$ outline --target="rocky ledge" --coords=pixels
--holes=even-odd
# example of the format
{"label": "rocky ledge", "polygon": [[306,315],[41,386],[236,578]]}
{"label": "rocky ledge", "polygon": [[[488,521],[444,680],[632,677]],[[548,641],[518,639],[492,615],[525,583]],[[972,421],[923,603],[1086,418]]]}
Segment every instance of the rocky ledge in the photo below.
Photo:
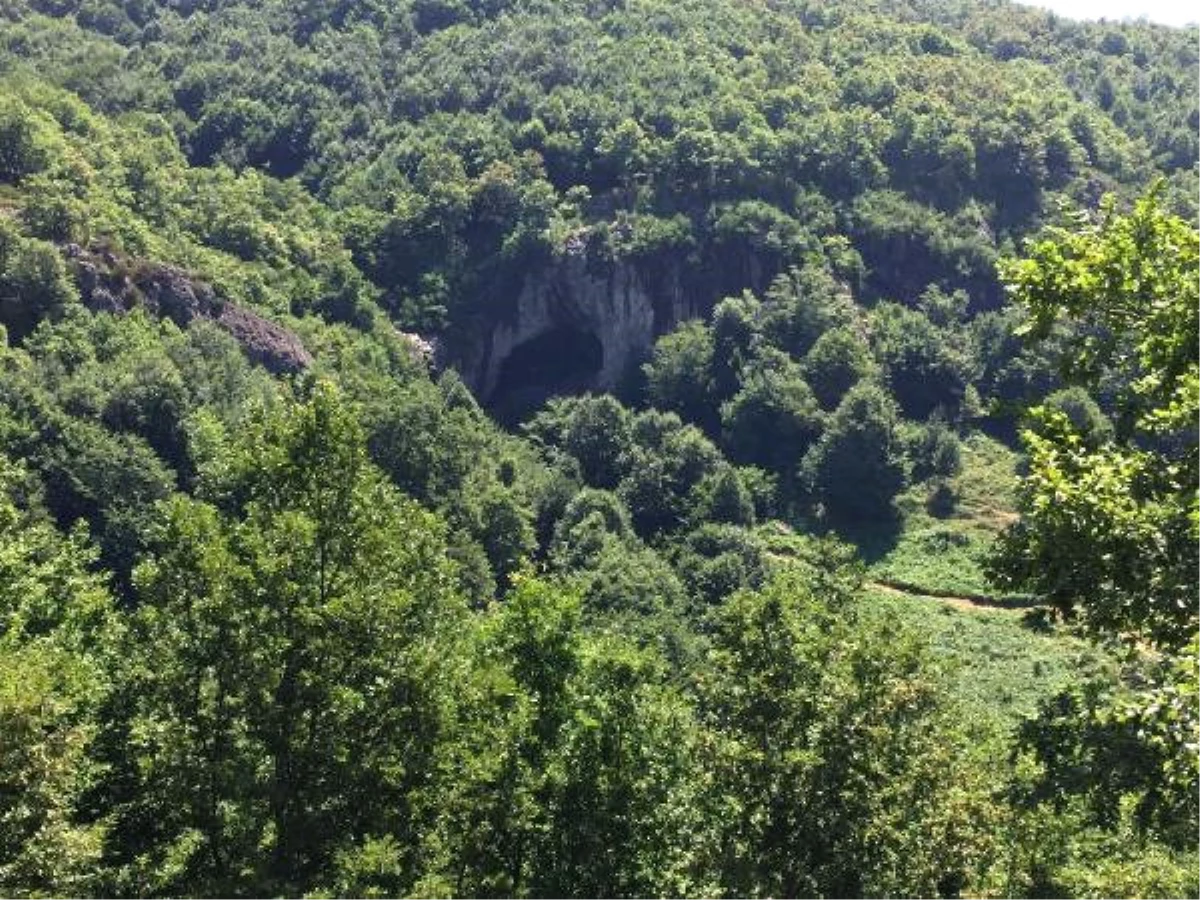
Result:
{"label": "rocky ledge", "polygon": [[184,329],[196,318],[211,320],[236,339],[249,359],[276,374],[288,374],[303,371],[313,364],[313,357],[294,333],[250,310],[219,296],[210,285],[180,268],[155,262],[118,256],[108,250],[90,249],[73,244],[64,247],[64,253],[73,269],[83,303],[92,311],[122,314],[139,307],[156,316],[168,318]]}

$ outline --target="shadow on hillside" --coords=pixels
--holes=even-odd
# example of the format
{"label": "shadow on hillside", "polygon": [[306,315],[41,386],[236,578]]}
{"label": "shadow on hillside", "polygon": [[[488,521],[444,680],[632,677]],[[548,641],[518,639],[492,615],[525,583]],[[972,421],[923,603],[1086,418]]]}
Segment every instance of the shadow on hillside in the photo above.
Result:
{"label": "shadow on hillside", "polygon": [[856,547],[863,562],[870,565],[878,561],[895,549],[903,532],[904,522],[902,515],[893,509],[890,514],[868,520],[837,522],[830,522],[828,527],[831,532]]}

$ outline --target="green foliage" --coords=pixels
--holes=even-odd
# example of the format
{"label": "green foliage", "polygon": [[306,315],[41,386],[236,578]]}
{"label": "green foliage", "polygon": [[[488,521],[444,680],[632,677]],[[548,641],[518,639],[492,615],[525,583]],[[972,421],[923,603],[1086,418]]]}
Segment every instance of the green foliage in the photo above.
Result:
{"label": "green foliage", "polygon": [[[1024,723],[1019,744],[1039,760],[1045,768],[1029,787],[1031,802],[1045,801],[1061,807],[1071,798],[1079,798],[1090,822],[1113,831],[1126,813],[1136,831],[1183,850],[1192,846],[1197,818],[1198,770],[1194,748],[1198,720],[1195,712],[1196,680],[1194,659],[1188,657],[1167,662],[1175,671],[1154,671],[1164,664],[1140,662],[1117,684],[1094,680],[1045,700],[1039,716]],[[1140,682],[1156,685],[1149,689],[1130,689],[1123,685]]]}
{"label": "green foliage", "polygon": [[74,287],[67,278],[63,261],[52,245],[40,240],[25,238],[0,216],[0,325],[6,328],[13,339],[19,341],[28,335],[39,321],[60,316],[77,297]]}
{"label": "green foliage", "polygon": [[[1037,335],[1047,333],[1059,315],[1074,317],[1089,326],[1069,349],[1068,374],[1094,386],[1106,374],[1118,384],[1116,429],[1107,433],[1089,416],[1078,427],[1059,397],[1033,413],[1039,427],[1023,434],[1031,462],[1020,491],[1022,520],[1005,535],[992,562],[999,581],[1033,590],[1063,612],[1078,612],[1083,626],[1094,638],[1128,641],[1132,672],[1121,686],[1094,680],[1057,697],[1025,731],[1024,742],[1043,769],[1033,781],[1034,797],[1061,806],[1072,799],[1084,806],[1088,822],[1111,832],[1125,820],[1134,831],[1190,853],[1194,848],[1200,775],[1195,749],[1200,731],[1195,705],[1197,616],[1194,601],[1198,513],[1194,484],[1200,471],[1194,426],[1200,405],[1200,381],[1194,337],[1198,303],[1194,272],[1200,261],[1196,228],[1161,211],[1152,193],[1124,215],[1109,205],[1099,225],[1054,234],[1034,246],[1030,259],[1010,263],[1006,271]],[[1081,765],[1104,775],[1082,781],[1075,776]]]}
{"label": "green foliage", "polygon": [[364,415],[372,457],[397,486],[424,502],[435,505],[445,504],[461,492],[480,460],[490,447],[490,437],[482,424],[482,414],[460,380],[448,376],[437,386],[416,379],[403,383],[391,383],[371,392]]}
{"label": "green foliage", "polygon": [[898,535],[892,527],[866,532],[861,544],[864,556],[872,561],[870,571],[874,580],[932,596],[975,598],[1003,605],[1027,603],[1029,597],[1016,592],[998,591],[984,570],[998,534],[1015,520],[1018,455],[997,441],[976,433],[956,442],[961,454],[962,469],[954,476],[915,483],[899,495],[895,504],[904,517]]}
{"label": "green foliage", "polygon": [[438,661],[462,614],[450,591],[451,575],[438,525],[381,481],[367,460],[361,433],[330,387],[318,383],[307,403],[248,422],[220,472],[206,473],[205,491],[218,505],[180,499],[166,508],[154,555],[137,572],[140,607],[131,624],[119,688],[133,754],[109,761],[115,775],[109,786],[118,815],[111,852],[121,890],[230,890],[237,884],[273,885],[290,892],[308,888],[341,848],[374,833],[413,834],[417,826],[415,792],[427,777],[440,720]]}
{"label": "green foliage", "polygon": [[881,303],[874,309],[871,319],[872,336],[876,353],[890,389],[906,416],[923,420],[938,409],[947,417],[959,416],[971,375],[969,358],[958,336],[948,329],[938,328],[924,314],[890,303]]}
{"label": "green foliage", "polygon": [[891,398],[876,384],[862,383],[849,391],[831,417],[822,438],[805,454],[801,468],[802,476],[814,496],[824,507],[826,514],[835,521],[869,521],[874,518],[889,518],[892,500],[904,484],[904,473],[895,434],[897,411]]}
{"label": "green foliage", "polygon": [[524,426],[524,431],[536,441],[556,446],[570,454],[578,461],[583,480],[594,488],[613,489],[627,473],[633,444],[631,413],[610,396],[586,396],[556,399]]}
{"label": "green foliage", "polygon": [[676,567],[692,598],[696,621],[701,623],[703,610],[709,606],[719,605],[724,599],[741,588],[760,588],[770,574],[771,569],[768,558],[768,549],[756,534],[725,524],[708,523],[700,526],[685,536],[674,549]]}
{"label": "green foliage", "polygon": [[[1085,389],[1077,385],[1052,393],[1046,397],[1041,408],[1051,417],[1056,413],[1066,418],[1072,430],[1077,433],[1085,443],[1094,447],[1099,447],[1112,440],[1115,436],[1113,423],[1107,417]],[[1035,419],[1031,426],[1036,429],[1039,422]]]}
{"label": "green foliage", "polygon": [[510,491],[494,489],[479,497],[479,538],[493,573],[499,578],[502,589],[536,547],[530,512]]}
{"label": "green foliage", "polygon": [[62,527],[69,527],[82,517],[88,522],[102,551],[102,561],[117,574],[124,591],[154,516],[153,505],[194,476],[193,452],[202,412],[218,421],[231,421],[241,404],[268,388],[269,380],[262,371],[255,378],[235,342],[212,326],[200,323],[184,335],[170,323],[160,324],[138,315],[119,320],[109,316],[92,316],[78,309],[56,326],[44,322],[18,350],[7,351],[4,364],[9,374],[0,386],[3,409],[0,422],[9,443],[45,481],[45,503]]}
{"label": "green foliage", "polygon": [[95,889],[104,825],[84,821],[77,810],[98,772],[87,756],[95,733],[94,717],[109,687],[102,644],[111,625],[111,602],[102,580],[89,571],[96,557],[81,530],[62,538],[48,521],[17,503],[28,482],[27,474],[0,455],[0,767],[0,889],[15,896],[85,893]]}
{"label": "green foliage", "polygon": [[1195,340],[1198,304],[1194,274],[1198,258],[1196,229],[1161,212],[1151,196],[1125,216],[1110,209],[1101,223],[1073,234],[1057,234],[1035,246],[1031,259],[1009,265],[1007,271],[1019,300],[1027,306],[1035,334],[1044,334],[1061,314],[1081,318],[1101,331],[1069,349],[1072,373],[1096,382],[1101,367],[1111,367],[1123,376],[1118,406],[1121,416],[1114,439],[1097,446],[1094,432],[1080,433],[1065,414],[1046,408],[1041,414],[1041,434],[1025,433],[1031,463],[1022,491],[1023,522],[1007,536],[996,565],[1003,582],[1032,589],[1063,610],[1081,609],[1090,628],[1101,634],[1131,630],[1170,647],[1186,643],[1198,627],[1193,601],[1197,511],[1194,484],[1200,471],[1194,428],[1200,391]]}
{"label": "green foliage", "polygon": [[715,474],[709,476],[696,487],[697,504],[694,514],[699,522],[725,523],[747,527],[755,525],[756,514],[752,496],[735,468],[728,467]]}
{"label": "green foliage", "polygon": [[[393,3],[139,3],[9,0],[0,17],[0,359],[0,894],[375,896],[1139,895],[1194,892],[1196,763],[1194,635],[1196,312],[1194,231],[1144,203],[1085,232],[1060,231],[1003,270],[1041,343],[1023,345],[993,264],[1065,203],[1092,207],[1103,190],[1131,197],[1161,172],[1163,206],[1195,214],[1195,51],[1184,33],[1142,24],[1081,24],[1011,5],[968,8],[956,0],[802,3],[397,0]],[[471,394],[533,287],[547,289],[552,330],[519,350],[573,356],[569,331],[595,330],[590,297],[627,304],[614,333],[658,342],[621,394],[555,398],[516,435],[499,430]],[[960,611],[968,600],[861,593],[849,549],[796,531],[831,526],[856,535],[878,581],[996,601],[979,564],[995,532],[1013,521],[1015,454],[973,429],[1004,436],[1032,401],[1023,522],[1005,541],[1005,590],[1052,598],[1094,634],[1133,631],[1141,641],[1117,672],[1032,613]],[[603,386],[582,376],[517,386],[532,396]],[[521,406],[499,388],[489,399],[501,413]]]}
{"label": "green foliage", "polygon": [[[1174,174],[1175,196],[1186,199],[1195,155],[1193,49],[1179,32],[1042,19],[1033,13],[963,15],[953,1],[885,7],[839,3],[819,11],[792,2],[762,12],[733,6],[629,6],[573,0],[556,6],[435,2],[356,6],[237,3],[237,16],[199,5],[52,4],[15,0],[0,53],[6,69],[29,69],[110,114],[153,111],[169,122],[193,165],[238,171],[238,188],[255,191],[256,169],[299,181],[338,209],[358,267],[373,280],[389,310],[412,328],[443,329],[461,350],[532,267],[582,253],[593,265],[626,259],[673,280],[684,262],[700,270],[681,277],[701,311],[824,254],[847,282],[874,295],[912,302],[931,284],[967,290],[976,305],[999,302],[998,282],[990,268],[1005,237],[1025,232],[1066,196],[1085,202],[1100,187],[1143,185],[1152,164]],[[279,252],[306,216],[274,218],[265,232],[243,192],[217,188],[228,209],[193,221],[213,226],[204,241],[244,258]],[[5,110],[14,173],[46,168],[53,142],[37,104],[18,96]],[[127,156],[130,187],[159,210],[178,186],[148,162],[144,137]],[[50,112],[68,130],[103,136],[96,122],[58,99]],[[95,204],[95,184],[73,199],[63,183],[46,209]],[[107,213],[104,230],[139,231]],[[162,121],[149,130],[161,150]]]}
{"label": "green foliage", "polygon": [[848,327],[828,329],[815,342],[803,359],[803,374],[823,408],[827,410],[834,410],[850,388],[859,382],[872,376],[875,371],[874,361],[866,344],[859,335]]}
{"label": "green foliage", "polygon": [[1044,704],[1081,677],[1112,677],[1117,664],[1110,654],[1063,629],[1042,629],[1026,616],[1027,611],[951,602],[946,599],[879,587],[866,588],[868,611],[863,614],[894,621],[904,628],[923,635],[931,652],[948,676],[948,693],[965,718],[978,723],[993,723],[1004,733],[1032,718]]}
{"label": "green foliage", "polygon": [[840,283],[827,265],[810,264],[800,268],[794,268],[776,278],[766,293],[763,330],[768,342],[795,357],[801,357],[808,353],[820,337],[831,329],[849,325],[856,315],[856,309],[847,285]]}
{"label": "green foliage", "polygon": [[758,321],[761,311],[761,303],[748,291],[742,298],[726,298],[713,309],[711,320],[713,341],[712,379],[715,400],[723,401],[735,392],[741,380],[743,369],[749,361],[757,339]]}
{"label": "green foliage", "polygon": [[655,654],[635,649],[616,636],[589,637],[580,632],[580,596],[551,582],[520,579],[502,608],[494,610],[483,624],[478,648],[481,655],[457,707],[464,716],[460,742],[451,749],[456,769],[440,804],[443,816],[436,845],[445,853],[440,875],[428,876],[422,884],[455,893],[500,892],[516,896],[688,893],[695,889],[700,806],[695,798],[701,783],[695,776],[697,729],[688,704],[664,679],[665,671]]}
{"label": "green foliage", "polygon": [[546,772],[546,831],[530,862],[530,894],[534,896],[641,896],[655,894],[684,895],[709,886],[694,879],[695,856],[704,825],[698,798],[703,783],[697,776],[697,748],[701,739],[688,703],[663,681],[662,668],[652,655],[627,648],[617,641],[600,639],[583,648],[577,676],[568,684],[572,714],[564,724]]}
{"label": "green foliage", "polygon": [[0,183],[16,183],[31,175],[44,170],[49,163],[52,146],[48,140],[47,129],[34,110],[14,98],[6,97],[0,109]]}
{"label": "green foliage", "polygon": [[757,465],[787,477],[791,476],[804,452],[820,435],[824,419],[812,391],[801,374],[801,368],[781,353],[774,351],[757,356],[742,375],[740,389],[721,409],[724,445],[738,462]]}
{"label": "green foliage", "polygon": [[[963,826],[967,810],[986,817],[986,794],[947,765],[960,765],[951,749],[956,739],[948,722],[937,715],[938,695],[926,658],[916,645],[885,625],[881,631],[855,620],[847,584],[836,575],[782,576],[760,592],[738,592],[714,615],[714,683],[704,698],[705,711],[716,727],[715,782],[726,793],[721,838],[722,867],[729,886],[739,894],[790,895],[883,895],[904,886],[926,895],[954,892],[967,881],[987,840],[985,831]],[[984,818],[974,818],[975,827],[985,829]],[[854,750],[845,752],[847,734]]]}
{"label": "green foliage", "polygon": [[931,478],[948,479],[958,474],[962,467],[961,445],[957,434],[938,418],[915,427],[907,441],[906,451],[910,464],[910,477],[915,483]]}
{"label": "green foliage", "polygon": [[[982,306],[998,305],[999,291],[994,281],[995,248],[978,227],[987,219],[979,207],[969,203],[951,217],[915,202],[896,191],[871,191],[858,198],[853,209],[855,242],[869,270],[865,288],[868,295],[912,303],[931,283],[950,290],[965,290]],[[1024,195],[1036,194],[1037,188],[1029,184]],[[993,179],[1004,177],[1000,172],[989,170]]]}
{"label": "green foliage", "polygon": [[80,822],[75,810],[96,772],[86,757],[95,730],[88,719],[95,702],[96,688],[88,682],[97,676],[95,665],[52,648],[35,646],[19,648],[5,647],[0,655],[0,722],[5,733],[0,745],[5,800],[0,805],[0,885],[12,896],[37,896],[87,892],[95,882],[104,828]]}
{"label": "green foliage", "polygon": [[653,360],[644,367],[647,384],[647,396],[653,406],[666,411],[674,411],[687,421],[696,423],[707,429],[714,425],[715,393],[712,381],[715,349],[711,332],[700,321],[692,321],[656,342]]}

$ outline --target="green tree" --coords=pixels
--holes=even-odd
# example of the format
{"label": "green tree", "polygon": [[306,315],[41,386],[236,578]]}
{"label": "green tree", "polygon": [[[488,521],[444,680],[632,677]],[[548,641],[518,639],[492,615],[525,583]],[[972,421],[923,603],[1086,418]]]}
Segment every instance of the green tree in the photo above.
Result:
{"label": "green tree", "polygon": [[49,161],[49,150],[39,138],[39,125],[32,111],[25,104],[6,98],[0,108],[0,183],[16,183],[26,176],[43,170]]}
{"label": "green tree", "polygon": [[705,523],[687,534],[673,548],[673,562],[692,599],[693,625],[704,628],[703,616],[708,608],[717,606],[739,589],[762,587],[770,572],[767,548],[756,532],[729,524]]}
{"label": "green tree", "polygon": [[676,412],[686,421],[693,423],[712,434],[717,424],[713,382],[714,346],[712,332],[701,322],[697,320],[687,323],[659,340],[655,346],[652,360],[643,367],[647,382],[647,395],[652,405],[659,409]]}
{"label": "green tree", "polygon": [[[1116,428],[1111,431],[1073,420],[1059,401],[1032,411],[1036,427],[1022,434],[1030,459],[1020,487],[1021,520],[1002,536],[991,564],[998,584],[1033,592],[1063,614],[1074,615],[1095,639],[1126,643],[1128,673],[1120,685],[1091,681],[1052,700],[1026,729],[1023,744],[1044,767],[1033,794],[1061,806],[1069,798],[1084,798],[1090,822],[1111,830],[1134,810],[1133,830],[1194,854],[1200,786],[1196,608],[1198,451],[1195,427],[1200,401],[1196,342],[1200,240],[1195,227],[1162,211],[1153,192],[1124,214],[1107,202],[1097,223],[1051,232],[1031,247],[1029,258],[1007,262],[1004,275],[1029,317],[1028,332],[1045,337],[1064,316],[1082,324],[1063,361],[1068,376],[1094,387],[1101,378],[1118,384]],[[1096,774],[1081,782],[1080,767]]]}
{"label": "green tree", "polygon": [[722,463],[720,452],[695,426],[682,424],[678,416],[651,410],[638,416],[635,422],[635,445],[628,474],[619,487],[618,493],[630,511],[635,529],[644,538],[675,530],[685,523],[694,505],[693,491],[707,475],[715,473]]}
{"label": "green tree", "polygon": [[1056,231],[1032,247],[1029,259],[1008,262],[1005,272],[1018,301],[1028,310],[1031,335],[1046,335],[1061,316],[1089,324],[1063,357],[1069,374],[1094,385],[1105,370],[1117,370],[1124,386],[1117,400],[1118,427],[1113,439],[1095,445],[1095,434],[1081,434],[1068,416],[1048,406],[1038,414],[1040,433],[1025,432],[1031,470],[1022,482],[1022,521],[1006,535],[997,558],[996,574],[1004,584],[1035,592],[1063,611],[1079,611],[1086,625],[1099,636],[1131,630],[1169,648],[1186,644],[1197,632],[1197,613],[1193,602],[1197,549],[1197,442],[1193,427],[1198,405],[1197,349],[1193,340],[1197,327],[1197,232],[1186,223],[1162,212],[1152,194],[1124,216],[1108,205],[1100,223],[1071,232]]}
{"label": "green tree", "polygon": [[47,520],[17,502],[30,488],[28,475],[0,454],[0,891],[16,896],[83,894],[95,891],[105,824],[86,820],[83,813],[85,793],[94,785],[98,770],[89,758],[100,709],[109,688],[107,645],[112,626],[111,600],[102,579],[91,571],[97,558],[81,530],[64,539]]}
{"label": "green tree", "polygon": [[862,524],[878,518],[891,518],[891,501],[904,485],[904,472],[896,435],[897,411],[895,403],[884,389],[873,383],[863,382],[849,391],[830,418],[821,439],[806,453],[801,465],[801,474],[814,499],[821,504],[832,521],[847,524]]}
{"label": "green tree", "polygon": [[571,714],[564,724],[546,771],[546,827],[531,866],[530,893],[535,896],[607,897],[691,894],[706,884],[697,878],[697,851],[703,849],[704,827],[698,795],[702,781],[696,768],[699,736],[691,709],[682,696],[666,683],[665,668],[652,652],[634,649],[617,638],[594,638],[583,645],[576,674],[568,684]]}
{"label": "green tree", "polygon": [[756,515],[753,499],[749,490],[743,482],[737,469],[729,465],[713,475],[708,476],[696,488],[697,504],[693,512],[694,520],[701,523],[725,523],[750,527],[755,524]]}
{"label": "green tree", "polygon": [[890,303],[880,303],[873,310],[871,321],[873,347],[890,389],[906,416],[923,420],[939,408],[948,418],[958,416],[972,373],[964,339],[953,330],[938,328],[923,313]]}
{"label": "green tree", "polygon": [[21,236],[12,224],[0,217],[0,325],[8,329],[14,339],[19,340],[28,335],[41,319],[58,317],[77,297],[74,287],[68,279],[61,257],[52,245],[46,242]]}
{"label": "green tree", "polygon": [[536,548],[531,511],[516,498],[512,491],[494,487],[478,500],[479,539],[502,591],[506,589],[509,580]]}
{"label": "green tree", "polygon": [[[692,893],[694,854],[701,825],[694,797],[699,784],[693,773],[696,734],[690,707],[666,682],[666,669],[656,655],[613,635],[594,637],[584,631],[581,595],[557,582],[520,577],[505,603],[488,611],[474,640],[471,670],[460,671],[453,736],[443,749],[446,781],[439,785],[439,822],[428,845],[435,862],[421,884],[421,893],[445,891],[460,895],[502,894],[508,896],[607,896]],[[394,868],[397,850],[376,845],[369,857]]]}
{"label": "green tree", "polygon": [[824,418],[813,394],[801,373],[800,366],[778,351],[767,350],[759,354],[744,372],[740,391],[721,407],[723,443],[733,458],[741,462],[761,466],[786,477],[794,473],[799,460],[820,435]]}
{"label": "green tree", "polygon": [[761,305],[753,295],[747,292],[741,297],[727,298],[716,306],[711,317],[711,328],[713,343],[712,373],[714,400],[721,403],[736,392],[742,379],[744,369],[751,359],[757,342]]}
{"label": "green tree", "polygon": [[554,399],[529,422],[523,426],[526,433],[534,439],[546,445],[558,447],[575,457],[579,464],[584,481],[593,488],[614,489],[627,471],[633,442],[631,413],[610,395],[595,396],[587,395],[582,397]]}
{"label": "green tree", "polygon": [[962,468],[961,443],[957,434],[943,421],[935,417],[930,422],[911,426],[905,441],[905,450],[910,466],[910,477],[913,482],[920,482],[930,478],[947,479],[959,474]]}
{"label": "green tree", "polygon": [[802,373],[824,410],[834,410],[850,388],[876,373],[877,367],[865,340],[852,327],[845,326],[829,329],[817,339],[802,361]]}
{"label": "green tree", "polygon": [[[341,851],[371,836],[390,836],[412,852],[425,821],[419,797],[428,780],[442,719],[441,674],[461,611],[438,523],[390,488],[368,461],[362,432],[334,389],[318,382],[307,401],[248,422],[239,436],[205,467],[205,491],[225,513],[191,501],[169,507],[157,551],[137,573],[141,607],[134,621],[122,689],[134,753],[119,769],[134,786],[122,803],[112,854],[128,891],[308,891]],[[416,871],[409,855],[401,863],[409,879]]]}
{"label": "green tree", "polygon": [[741,590],[712,612],[713,671],[701,698],[705,721],[714,733],[711,752],[720,828],[719,866],[725,890],[741,896],[874,896],[910,890],[926,896],[953,895],[967,883],[986,859],[989,809],[985,785],[965,769],[961,741],[940,707],[942,698],[927,655],[912,636],[858,614],[854,599],[856,575],[841,568],[845,557],[826,546],[821,564],[796,564],[759,591]]}
{"label": "green tree", "polygon": [[[1040,406],[1047,418],[1055,418],[1054,414],[1058,413],[1066,418],[1071,428],[1087,444],[1093,447],[1101,446],[1115,438],[1114,425],[1101,409],[1099,405],[1084,388],[1078,385],[1073,386],[1056,391],[1047,396]],[[1034,421],[1029,424],[1036,430],[1039,418],[1035,416]]]}
{"label": "green tree", "polygon": [[554,548],[569,548],[571,541],[570,536],[573,529],[581,523],[594,515],[598,514],[603,530],[621,538],[629,536],[632,532],[629,512],[618,496],[608,491],[585,488],[573,496],[566,506],[561,517],[555,525]]}
{"label": "green tree", "polygon": [[808,264],[777,276],[767,291],[763,312],[763,332],[768,342],[798,359],[807,354],[821,335],[832,328],[848,325],[854,318],[856,313],[854,301],[847,286],[839,282],[827,266]]}
{"label": "green tree", "polygon": [[436,384],[410,377],[363,390],[364,419],[371,456],[397,486],[422,502],[440,508],[450,503],[461,491],[493,445],[485,415],[460,379],[452,372],[447,372]]}

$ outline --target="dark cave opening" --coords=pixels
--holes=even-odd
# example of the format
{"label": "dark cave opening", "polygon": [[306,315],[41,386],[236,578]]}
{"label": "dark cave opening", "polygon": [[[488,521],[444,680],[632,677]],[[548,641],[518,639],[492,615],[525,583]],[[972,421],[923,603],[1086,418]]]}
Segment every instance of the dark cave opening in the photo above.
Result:
{"label": "dark cave opening", "polygon": [[604,354],[602,345],[596,334],[570,326],[559,326],[517,346],[502,364],[496,384],[487,402],[495,416],[503,422],[513,423],[520,421],[539,408],[552,396],[582,392],[593,386],[594,380],[603,367]]}

